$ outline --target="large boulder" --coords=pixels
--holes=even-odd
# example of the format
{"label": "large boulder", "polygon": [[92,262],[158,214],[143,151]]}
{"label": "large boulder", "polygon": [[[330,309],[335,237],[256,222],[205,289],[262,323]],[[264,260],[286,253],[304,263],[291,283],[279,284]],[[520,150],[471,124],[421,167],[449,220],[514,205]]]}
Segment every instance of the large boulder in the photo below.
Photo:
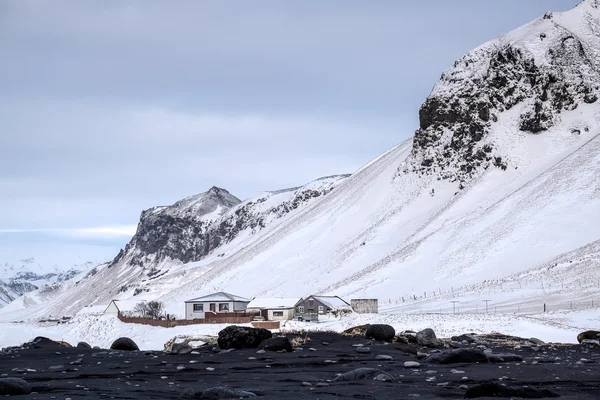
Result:
{"label": "large boulder", "polygon": [[259,344],[258,348],[270,351],[283,351],[292,352],[292,344],[287,337],[272,337],[272,338],[264,340]]}
{"label": "large boulder", "polygon": [[24,395],[31,394],[32,390],[29,384],[25,380],[18,378],[9,377],[7,378],[0,378],[0,395],[4,396],[7,395],[9,396],[14,395]]}
{"label": "large boulder", "polygon": [[395,335],[395,330],[392,326],[384,324],[373,324],[367,328],[365,333],[365,337],[381,341],[392,341]]}
{"label": "large boulder", "polygon": [[487,355],[482,350],[469,348],[461,348],[457,349],[446,350],[441,352],[432,354],[425,359],[425,362],[430,363],[442,364],[463,363],[478,363],[476,362],[486,363],[489,361]]}
{"label": "large boulder", "polygon": [[92,347],[91,345],[86,342],[82,342],[84,341],[80,342],[79,342],[76,347],[82,349],[91,349]]}
{"label": "large boulder", "polygon": [[217,342],[220,349],[228,349],[257,348],[263,341],[272,337],[272,333],[268,330],[261,328],[256,328],[237,326],[229,326],[219,332]]}
{"label": "large boulder", "polygon": [[590,330],[578,334],[577,339],[579,343],[581,343],[585,340],[600,340],[600,331]]}
{"label": "large boulder", "polygon": [[60,342],[49,339],[45,337],[37,337],[30,342],[23,345],[23,347],[37,349],[48,348],[46,349],[62,348],[67,347]]}
{"label": "large boulder", "polygon": [[433,330],[429,328],[427,328],[415,334],[417,344],[424,346],[431,347],[435,347],[439,345],[439,342]]}
{"label": "large boulder", "polygon": [[137,345],[132,339],[125,337],[121,337],[114,341],[110,348],[113,350],[135,351],[139,351],[139,347]]}

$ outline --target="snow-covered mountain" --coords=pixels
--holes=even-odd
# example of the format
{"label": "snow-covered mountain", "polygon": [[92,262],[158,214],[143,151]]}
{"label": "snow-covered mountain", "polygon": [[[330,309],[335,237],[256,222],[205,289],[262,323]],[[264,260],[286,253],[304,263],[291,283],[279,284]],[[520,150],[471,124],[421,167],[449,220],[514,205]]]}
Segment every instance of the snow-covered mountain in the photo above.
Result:
{"label": "snow-covered mountain", "polygon": [[48,265],[32,256],[15,262],[5,262],[0,265],[0,307],[11,302],[21,295],[31,292],[47,285],[51,285],[67,281],[83,271],[89,270],[95,263],[89,262],[65,266],[61,266],[54,264]]}
{"label": "snow-covered mountain", "polygon": [[[600,278],[600,261],[597,256],[600,220],[600,3],[596,0],[586,0],[566,13],[550,13],[470,52],[445,71],[420,110],[420,125],[414,136],[369,163],[351,176],[325,178],[300,188],[264,194],[241,203],[227,192],[217,188],[169,207],[144,211],[135,237],[110,265],[99,267],[43,298],[47,304],[26,315],[73,314],[86,305],[107,303],[112,297],[164,300],[172,310],[182,309],[184,299],[221,290],[244,296],[302,296],[313,293],[382,298],[415,297],[425,292],[453,293],[455,288],[479,285],[494,280],[527,280],[553,263],[560,264],[560,274],[548,274],[548,279],[560,280],[572,273],[592,291]],[[15,315],[27,304],[40,303],[42,296],[37,293],[5,308]],[[586,262],[572,269],[563,262],[575,254]],[[523,294],[507,291],[506,302]]]}

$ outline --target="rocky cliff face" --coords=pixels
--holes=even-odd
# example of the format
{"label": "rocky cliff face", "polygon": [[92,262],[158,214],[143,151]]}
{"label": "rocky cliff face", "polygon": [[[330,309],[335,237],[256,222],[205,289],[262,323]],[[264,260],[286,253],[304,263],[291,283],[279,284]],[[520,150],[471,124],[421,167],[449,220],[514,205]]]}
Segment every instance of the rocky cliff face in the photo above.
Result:
{"label": "rocky cliff face", "polygon": [[302,187],[266,193],[242,202],[225,190],[214,187],[205,193],[182,200],[168,207],[157,207],[147,210],[142,213],[136,234],[123,250],[118,254],[108,268],[117,265],[127,265],[141,267],[146,278],[156,278],[168,272],[158,267],[161,262],[168,260],[183,263],[198,261],[224,244],[229,243],[243,232],[254,234],[275,220],[285,216],[297,208],[305,206],[314,200],[329,193],[336,185],[344,180],[348,175],[322,178]]}
{"label": "rocky cliff face", "polygon": [[527,134],[542,134],[560,121],[563,113],[574,110],[585,104],[597,104],[600,93],[600,60],[598,52],[600,39],[600,9],[597,0],[586,0],[567,13],[547,13],[539,19],[468,53],[456,62],[453,67],[445,72],[419,111],[420,127],[415,133],[412,160],[403,170],[460,182],[461,188],[489,167],[505,169],[510,165],[510,154],[503,154],[496,144],[502,140],[502,131],[489,135],[501,118],[512,109],[511,118],[517,118],[518,129]]}

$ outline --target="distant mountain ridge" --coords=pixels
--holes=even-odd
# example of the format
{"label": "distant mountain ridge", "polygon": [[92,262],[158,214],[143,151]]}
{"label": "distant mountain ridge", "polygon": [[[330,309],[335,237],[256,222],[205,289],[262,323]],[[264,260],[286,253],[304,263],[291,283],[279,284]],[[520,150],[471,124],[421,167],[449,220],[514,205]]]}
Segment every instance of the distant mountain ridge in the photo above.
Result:
{"label": "distant mountain ridge", "polygon": [[[137,234],[110,265],[96,268],[47,292],[34,291],[6,308],[13,315],[70,315],[89,305],[104,304],[115,298],[163,300],[171,310],[180,310],[183,300],[221,290],[245,297],[264,296],[283,297],[328,294],[366,298],[416,298],[426,293],[451,292],[457,287],[484,287],[483,282],[530,278],[557,260],[570,260],[577,248],[577,257],[586,260],[584,267],[570,270],[582,282],[599,282],[600,262],[597,257],[600,196],[600,8],[597,0],[585,0],[569,12],[548,14],[470,52],[444,73],[420,109],[420,126],[414,135],[350,175],[323,178],[296,189],[267,192],[241,202],[223,189],[214,189],[170,206],[143,211]],[[532,293],[514,291],[506,296],[528,296]]]}

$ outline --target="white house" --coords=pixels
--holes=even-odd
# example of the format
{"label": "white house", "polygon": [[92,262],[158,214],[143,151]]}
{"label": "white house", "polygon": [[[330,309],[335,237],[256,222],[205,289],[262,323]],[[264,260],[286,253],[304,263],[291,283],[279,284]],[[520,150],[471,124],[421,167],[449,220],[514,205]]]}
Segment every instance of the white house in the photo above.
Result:
{"label": "white house", "polygon": [[185,315],[186,319],[203,319],[208,315],[222,313],[228,313],[245,312],[250,299],[223,292],[218,292],[209,295],[185,301]]}
{"label": "white house", "polygon": [[112,300],[109,304],[104,311],[104,314],[111,315],[116,315],[120,314],[126,316],[132,316],[132,315],[137,304],[145,301],[120,300],[119,300]]}
{"label": "white house", "polygon": [[246,314],[252,314],[259,315],[270,321],[279,321],[292,320],[294,313],[294,308],[300,299],[298,296],[294,298],[254,298],[247,306]]}

